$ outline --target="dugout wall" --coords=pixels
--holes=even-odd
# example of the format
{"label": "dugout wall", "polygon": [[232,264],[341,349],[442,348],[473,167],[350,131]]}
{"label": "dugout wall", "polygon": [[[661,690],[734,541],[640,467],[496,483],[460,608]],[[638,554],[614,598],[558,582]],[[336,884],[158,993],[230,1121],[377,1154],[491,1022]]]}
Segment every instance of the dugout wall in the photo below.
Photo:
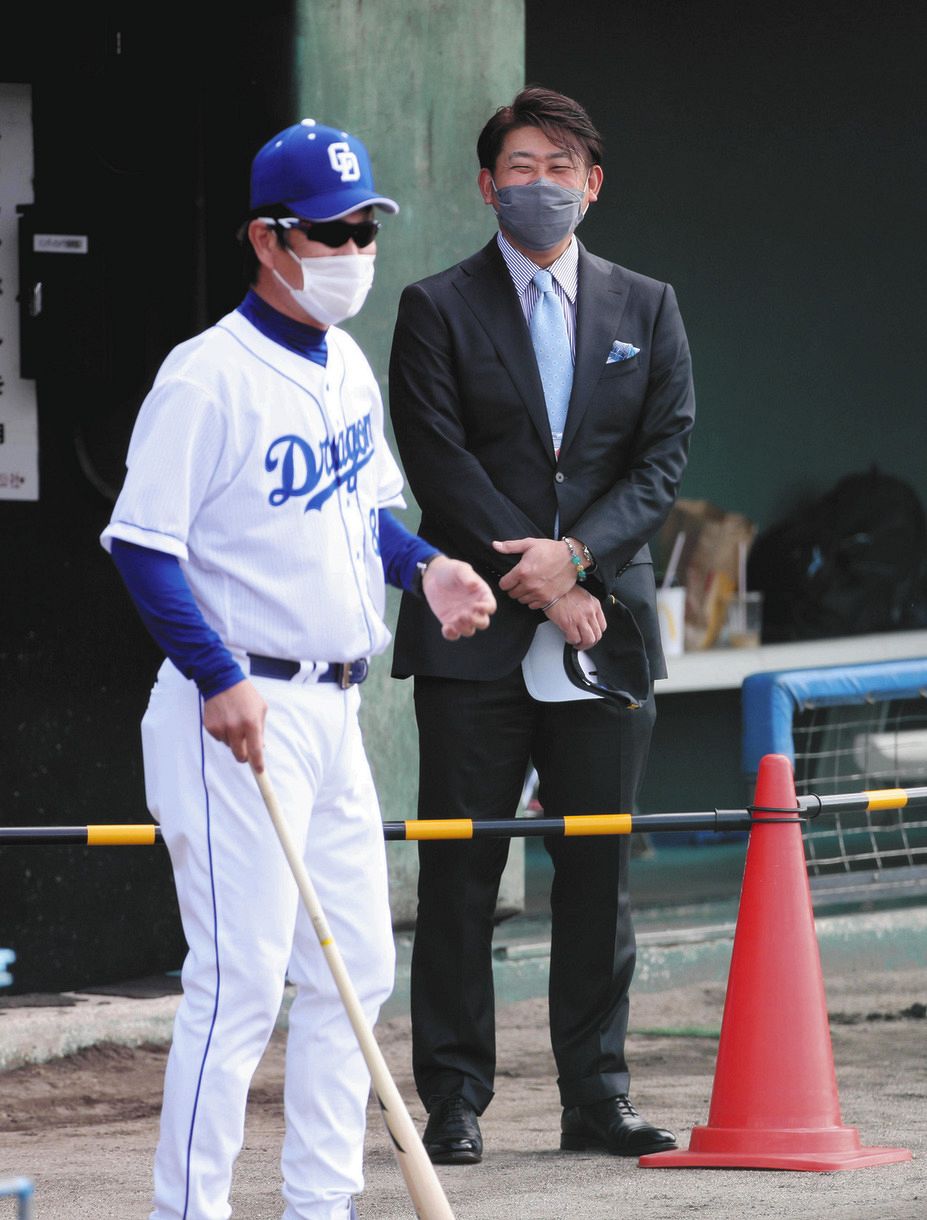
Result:
{"label": "dugout wall", "polygon": [[[38,500],[0,500],[0,819],[5,825],[137,820],[146,817],[138,726],[159,659],[98,539],[121,481],[131,428],[143,395],[168,349],[237,304],[244,292],[234,231],[246,212],[249,159],[268,135],[308,113],[355,126],[372,149],[379,184],[403,203],[402,216],[385,232],[376,285],[363,315],[351,327],[383,377],[399,286],[483,244],[491,227],[476,194],[474,140],[484,117],[523,83],[524,15],[522,0],[467,4],[270,0],[250,15],[233,6],[93,0],[50,17],[36,8],[5,12],[0,33],[0,83],[28,93],[34,146],[34,190],[10,202],[32,206],[29,231],[83,239],[79,283],[69,285],[70,305],[33,345],[30,369],[38,402]],[[14,992],[68,989],[179,967],[184,950],[166,853],[57,848],[0,855],[0,943],[17,951]],[[388,659],[382,657],[365,689],[365,727],[386,817],[402,818],[412,813],[417,765],[410,684],[388,680]],[[414,911],[414,855],[407,850],[392,870],[396,919],[407,923]],[[19,380],[19,337],[10,330],[0,347]],[[516,867],[508,885],[512,910],[521,898],[521,876]],[[11,400],[12,372],[0,389],[0,425]],[[17,241],[17,219],[4,212],[4,240]],[[0,170],[11,148],[0,119]],[[3,292],[20,296],[14,263]],[[46,319],[52,316],[53,283],[45,283]],[[445,201],[459,193],[460,210]]]}
{"label": "dugout wall", "polygon": [[[382,374],[396,287],[478,247],[493,226],[475,196],[475,134],[482,120],[527,80],[546,84],[582,99],[606,135],[606,188],[579,234],[595,252],[675,284],[693,347],[699,418],[683,494],[747,513],[762,527],[846,471],[876,459],[927,495],[921,457],[926,439],[917,330],[925,310],[920,213],[925,171],[920,120],[925,16],[922,6],[894,0],[880,8],[832,0],[754,9],[725,0],[615,4],[599,0],[568,10],[550,0],[369,0],[267,0],[254,21],[227,6],[90,2],[58,13],[11,8],[0,29],[0,81],[32,88],[35,128],[35,199],[66,223],[92,224],[111,250],[105,274],[108,328],[99,382],[39,379],[39,501],[0,501],[0,818],[8,824],[134,821],[144,809],[137,727],[158,658],[96,539],[109,514],[105,488],[118,483],[132,421],[145,386],[169,346],[236,303],[241,288],[228,242],[242,206],[248,155],[263,135],[291,121],[294,107],[341,109],[387,155],[377,172],[403,205],[371,301],[354,330]],[[55,988],[174,966],[181,950],[165,857],[105,850],[90,859],[71,848],[53,848],[37,860],[0,858],[0,944],[17,948],[16,990]],[[739,697],[734,691],[675,697],[659,718],[643,809],[740,802]],[[364,717],[387,817],[410,815],[416,762],[408,685],[375,675]]]}
{"label": "dugout wall", "polygon": [[[22,268],[23,287],[43,283],[46,332],[34,337],[28,369],[38,406],[38,499],[0,499],[0,816],[5,824],[91,818],[112,822],[145,814],[138,725],[159,660],[98,540],[123,474],[128,437],[141,399],[168,348],[235,304],[241,287],[233,230],[246,205],[248,152],[266,132],[290,120],[292,81],[289,63],[290,5],[270,0],[246,32],[230,15],[211,23],[203,7],[92,2],[54,12],[18,5],[2,16],[0,82],[29,93],[34,159],[31,188],[8,203],[33,205],[25,215],[38,233],[79,235],[87,254],[61,255],[80,276],[63,308],[57,270]],[[166,853],[56,848],[44,856],[0,854],[0,943],[17,951],[13,992],[56,991],[144,975],[179,966],[184,948]],[[18,336],[9,329],[1,336],[5,376],[0,379],[0,423],[20,371]],[[8,206],[0,217],[6,249],[16,249],[17,219]],[[21,298],[15,259],[1,286],[6,300]],[[0,170],[6,177],[10,147],[0,126]]]}

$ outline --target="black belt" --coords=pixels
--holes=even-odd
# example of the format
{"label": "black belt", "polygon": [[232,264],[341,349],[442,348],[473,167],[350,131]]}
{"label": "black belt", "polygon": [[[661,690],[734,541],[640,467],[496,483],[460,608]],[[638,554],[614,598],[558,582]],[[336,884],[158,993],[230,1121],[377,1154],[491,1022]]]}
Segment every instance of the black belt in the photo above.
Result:
{"label": "black belt", "polygon": [[[324,682],[336,682],[341,689],[347,689],[354,685],[362,683],[368,675],[369,667],[367,659],[362,658],[351,662],[319,663],[320,667],[317,673],[307,676],[307,681]],[[300,673],[302,666],[300,662],[285,659],[262,656],[249,653],[250,673],[255,676],[290,681]]]}

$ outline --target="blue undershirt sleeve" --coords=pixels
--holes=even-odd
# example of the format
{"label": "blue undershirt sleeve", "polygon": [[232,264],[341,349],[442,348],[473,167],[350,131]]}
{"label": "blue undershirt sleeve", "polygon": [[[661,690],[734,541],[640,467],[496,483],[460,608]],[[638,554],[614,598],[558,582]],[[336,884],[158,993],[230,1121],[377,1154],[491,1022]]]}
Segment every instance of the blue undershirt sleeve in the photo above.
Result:
{"label": "blue undershirt sleeve", "polygon": [[387,582],[396,587],[416,592],[416,563],[424,561],[440,552],[423,539],[411,533],[386,509],[380,509],[378,530],[381,558]]}
{"label": "blue undershirt sleeve", "polygon": [[176,556],[114,538],[111,545],[111,555],[144,624],[155,641],[184,676],[193,679],[204,698],[209,699],[245,679],[244,674],[219,637],[202,617]]}

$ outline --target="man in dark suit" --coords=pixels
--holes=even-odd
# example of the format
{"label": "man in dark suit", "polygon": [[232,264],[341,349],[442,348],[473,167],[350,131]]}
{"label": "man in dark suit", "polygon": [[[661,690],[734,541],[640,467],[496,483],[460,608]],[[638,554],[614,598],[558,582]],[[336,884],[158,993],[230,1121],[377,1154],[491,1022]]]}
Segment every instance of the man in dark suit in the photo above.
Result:
{"label": "man in dark suit", "polygon": [[[419,817],[514,817],[529,765],[538,771],[540,801],[547,816],[631,811],[644,768],[654,717],[653,680],[664,676],[649,544],[673,504],[684,469],[695,410],[688,342],[671,287],[590,255],[572,233],[602,187],[601,139],[581,105],[547,89],[529,88],[491,118],[478,139],[479,192],[497,214],[501,232],[474,256],[403,291],[390,360],[390,412],[407,477],[422,511],[420,534],[442,552],[468,560],[498,588],[498,610],[488,630],[450,647],[415,597],[402,597],[392,674],[414,677],[420,756]],[[554,870],[551,894],[550,1028],[562,1105],[561,1148],[600,1147],[628,1157],[673,1148],[676,1137],[644,1120],[631,1104],[624,1046],[635,951],[628,896],[628,838],[548,838]],[[429,1115],[424,1142],[434,1162],[467,1164],[482,1159],[478,1118],[493,1096],[495,1053],[491,952],[494,911],[508,840],[420,844],[419,902],[412,968],[413,1061],[417,1088]]]}

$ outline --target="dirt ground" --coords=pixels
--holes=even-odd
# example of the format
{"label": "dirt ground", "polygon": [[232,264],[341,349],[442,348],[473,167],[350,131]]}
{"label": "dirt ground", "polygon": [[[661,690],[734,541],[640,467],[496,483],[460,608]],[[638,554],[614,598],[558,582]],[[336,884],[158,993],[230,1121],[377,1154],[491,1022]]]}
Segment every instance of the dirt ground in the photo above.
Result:
{"label": "dirt ground", "polygon": [[[543,1000],[527,1000],[504,1006],[499,1013],[499,1073],[496,1098],[482,1120],[487,1155],[480,1166],[438,1170],[458,1220],[579,1220],[613,1220],[630,1215],[655,1220],[695,1216],[721,1220],[791,1216],[860,1220],[874,1215],[903,1220],[927,1217],[927,1019],[927,969],[825,980],[843,1124],[858,1128],[862,1144],[907,1148],[915,1155],[911,1162],[833,1173],[639,1168],[636,1162],[599,1155],[558,1152],[559,1110]],[[35,1182],[34,1220],[142,1220],[148,1213],[151,1156],[155,1141],[166,1047],[101,1044],[69,1057],[0,1074],[0,1177],[25,1175]],[[707,1121],[724,989],[714,985],[692,985],[634,997],[629,1051],[635,1100],[645,1115],[676,1129],[685,1148],[691,1127]],[[270,1220],[281,1215],[277,1167],[282,1128],[281,1094],[284,1034],[277,1033],[252,1085],[245,1146],[237,1166],[233,1198],[235,1220]],[[361,1220],[409,1220],[414,1216],[377,1111],[370,1107],[366,1191],[357,1204]],[[379,1025],[378,1038],[412,1115],[420,1124],[424,1116],[411,1084],[408,1018],[401,1015]],[[0,1219],[16,1215],[14,1199],[0,1199]]]}

